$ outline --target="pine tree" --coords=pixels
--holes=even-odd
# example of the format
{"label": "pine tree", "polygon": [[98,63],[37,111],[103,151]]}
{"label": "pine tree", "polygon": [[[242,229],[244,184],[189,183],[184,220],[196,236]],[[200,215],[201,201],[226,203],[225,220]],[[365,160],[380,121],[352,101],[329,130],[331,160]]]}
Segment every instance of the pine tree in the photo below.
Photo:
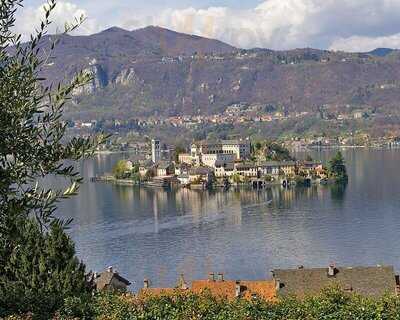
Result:
{"label": "pine tree", "polygon": [[73,243],[58,223],[52,223],[49,232],[43,233],[37,221],[31,219],[26,221],[20,239],[23,244],[16,249],[4,267],[7,275],[0,276],[0,316],[15,313],[24,313],[31,312],[39,319],[47,319],[62,306],[65,299],[71,297],[90,295],[90,287],[85,278],[85,267],[76,257]]}
{"label": "pine tree", "polygon": [[339,150],[334,157],[330,160],[329,165],[329,171],[331,176],[337,181],[347,181],[348,179],[347,171],[344,159],[342,154]]}

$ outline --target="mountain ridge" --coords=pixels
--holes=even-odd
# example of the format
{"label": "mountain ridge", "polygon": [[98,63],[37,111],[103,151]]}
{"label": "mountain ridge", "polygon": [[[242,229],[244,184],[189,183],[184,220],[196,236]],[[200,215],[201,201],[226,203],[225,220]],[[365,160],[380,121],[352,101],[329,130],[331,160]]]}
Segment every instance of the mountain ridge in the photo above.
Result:
{"label": "mountain ridge", "polygon": [[63,36],[54,54],[56,58],[42,71],[49,82],[71,79],[76,72],[82,69],[95,74],[91,83],[75,92],[74,104],[69,110],[70,117],[128,117],[157,115],[214,114],[223,112],[231,104],[270,105],[292,112],[318,112],[323,108],[328,113],[338,113],[342,110],[365,109],[370,108],[384,113],[400,111],[398,103],[400,99],[400,55],[398,50],[380,50],[367,53],[348,53],[308,48],[280,51],[260,48],[248,49],[239,49],[219,41],[180,33],[159,27],[152,26],[132,31],[117,28],[111,28],[90,36]]}

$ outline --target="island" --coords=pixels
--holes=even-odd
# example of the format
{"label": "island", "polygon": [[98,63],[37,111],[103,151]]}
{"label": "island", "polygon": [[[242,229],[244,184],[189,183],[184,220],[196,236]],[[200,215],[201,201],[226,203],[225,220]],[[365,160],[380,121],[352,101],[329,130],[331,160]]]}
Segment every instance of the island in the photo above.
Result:
{"label": "island", "polygon": [[346,167],[343,156],[340,151],[330,160],[328,165],[324,166],[321,161],[316,161],[309,156],[301,160],[296,159],[283,144],[273,141],[258,141],[253,143],[248,139],[239,138],[230,140],[201,141],[193,142],[186,148],[169,145],[157,139],[152,139],[149,148],[149,153],[119,161],[115,164],[111,173],[91,178],[95,181],[100,181],[120,184],[167,188],[174,187],[181,187],[204,190],[215,188],[222,188],[226,189],[232,186],[248,186],[258,189],[279,185],[284,187],[297,186],[301,187],[319,184],[346,183],[348,179]]}

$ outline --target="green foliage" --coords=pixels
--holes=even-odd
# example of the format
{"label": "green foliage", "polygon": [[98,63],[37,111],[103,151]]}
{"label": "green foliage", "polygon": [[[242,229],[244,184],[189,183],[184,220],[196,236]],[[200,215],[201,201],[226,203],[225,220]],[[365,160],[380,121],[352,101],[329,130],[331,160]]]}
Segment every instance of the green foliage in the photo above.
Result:
{"label": "green foliage", "polygon": [[0,275],[0,316],[12,313],[21,313],[32,312],[37,319],[46,319],[62,306],[65,298],[90,294],[90,288],[87,284],[85,277],[85,266],[79,262],[75,255],[74,243],[64,232],[61,226],[57,223],[53,223],[47,233],[41,232],[39,223],[32,219],[26,221],[20,229],[19,240],[23,245],[15,248],[3,267],[4,273]]}
{"label": "green foliage", "polygon": [[290,151],[281,145],[281,144],[274,142],[268,143],[267,141],[265,149],[265,154],[266,160],[271,161],[290,161],[295,159],[291,156]]}
{"label": "green foliage", "polygon": [[88,294],[86,295],[82,294],[78,296],[72,296],[65,299],[63,305],[59,311],[58,314],[61,319],[77,319],[86,320],[93,319],[95,310],[93,304],[93,296]]}
{"label": "green foliage", "polygon": [[132,173],[130,179],[131,177],[131,180],[138,182],[142,181],[141,180],[141,177],[139,173]]}
{"label": "green foliage", "polygon": [[138,166],[137,164],[133,166],[132,170],[132,174],[138,174],[139,172],[139,164]]}
{"label": "green foliage", "polygon": [[242,176],[236,173],[230,177],[232,178],[231,179],[233,182],[234,183],[238,184],[242,182]]}
{"label": "green foliage", "polygon": [[330,160],[329,165],[329,173],[332,178],[339,182],[342,181],[344,182],[348,180],[348,177],[345,162],[342,154],[339,150],[334,157]]}
{"label": "green foliage", "polygon": [[[97,144],[103,138],[95,139],[73,138],[68,141],[65,137],[66,124],[61,120],[64,106],[74,89],[84,84],[89,80],[90,76],[82,73],[78,74],[72,83],[64,85],[59,84],[55,90],[50,86],[45,86],[43,78],[39,74],[41,69],[48,62],[47,57],[51,52],[44,55],[39,49],[39,44],[46,33],[47,27],[50,23],[50,14],[56,4],[55,0],[51,0],[46,7],[45,18],[39,29],[31,38],[31,42],[25,45],[20,42],[20,36],[13,33],[16,8],[21,4],[22,0],[7,0],[1,2],[0,7],[1,22],[0,27],[0,125],[1,129],[0,138],[0,206],[2,222],[11,215],[15,218],[34,214],[42,224],[49,224],[54,218],[53,213],[58,200],[75,194],[81,179],[75,170],[73,166],[66,164],[65,160],[78,160],[91,154]],[[71,182],[69,188],[65,190],[48,190],[35,183],[40,179],[48,175],[53,175],[65,177]],[[10,231],[4,229],[5,223],[0,223],[2,233]],[[73,29],[75,25],[66,30]]]}
{"label": "green foliage", "polygon": [[296,160],[291,155],[289,150],[282,145],[276,142],[272,141],[266,141],[262,142],[257,142],[254,147],[253,152],[253,156],[260,159],[270,161],[287,161]]}
{"label": "green foliage", "polygon": [[263,177],[266,182],[272,182],[273,181],[273,177],[270,175],[266,175]]}
{"label": "green foliage", "polygon": [[128,162],[125,160],[119,160],[114,167],[113,166],[112,172],[115,178],[120,179],[122,179],[128,177],[130,174],[130,169],[128,166]]}
{"label": "green foliage", "polygon": [[200,295],[176,293],[172,295],[157,297],[145,297],[141,298],[110,293],[99,294],[94,300],[95,318],[104,320],[141,319],[158,319],[181,320],[192,319],[247,320],[254,319],[277,320],[317,320],[321,319],[346,320],[399,319],[400,309],[400,299],[394,295],[380,298],[369,298],[345,293],[335,288],[330,288],[325,290],[319,295],[301,300],[293,298],[284,298],[276,303],[268,302],[257,299],[249,301],[241,299],[237,299],[230,301],[213,297],[207,294]]}
{"label": "green foliage", "polygon": [[[39,74],[52,57],[53,51],[59,38],[55,36],[49,50],[42,50],[43,39],[51,22],[50,17],[56,5],[56,0],[49,0],[45,6],[45,12],[42,22],[31,38],[29,43],[21,44],[21,36],[14,32],[15,18],[17,9],[22,6],[22,0],[2,0],[0,4],[0,163],[0,313],[34,311],[36,318],[48,319],[48,315],[62,304],[65,297],[77,295],[85,292],[84,266],[74,257],[75,252],[71,240],[64,234],[63,229],[70,221],[63,221],[57,218],[54,213],[59,201],[75,195],[82,180],[77,171],[71,163],[91,155],[98,145],[104,141],[104,136],[93,138],[66,138],[67,125],[62,119],[64,106],[75,89],[87,83],[92,76],[80,72],[71,83],[64,84],[46,85],[46,81]],[[70,184],[64,189],[47,189],[42,182],[48,175],[64,178]],[[65,34],[73,30],[83,22],[83,18],[65,26]]]}
{"label": "green foliage", "polygon": [[[179,292],[163,296],[137,296],[112,292],[105,292],[82,299],[68,298],[59,312],[57,319],[87,319],[110,320],[142,319],[195,320],[250,320],[254,319],[277,320],[317,320],[321,319],[334,320],[400,320],[400,298],[394,295],[388,295],[378,298],[367,297],[346,293],[337,288],[333,287],[326,289],[318,295],[299,299],[292,297],[281,298],[276,302],[270,302],[259,299],[248,300],[240,299],[228,300],[214,297],[206,293],[200,295]],[[22,317],[14,316],[6,319],[13,320],[31,319],[28,317]]]}

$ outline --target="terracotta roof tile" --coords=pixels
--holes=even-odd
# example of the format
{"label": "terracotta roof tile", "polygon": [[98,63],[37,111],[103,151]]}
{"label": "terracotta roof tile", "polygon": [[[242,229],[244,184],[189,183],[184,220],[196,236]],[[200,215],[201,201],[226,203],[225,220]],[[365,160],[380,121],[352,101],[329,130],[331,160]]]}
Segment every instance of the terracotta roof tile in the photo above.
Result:
{"label": "terracotta roof tile", "polygon": [[236,282],[234,281],[229,281],[223,280],[225,281],[201,280],[196,280],[192,282],[192,291],[196,294],[200,294],[208,292],[213,296],[224,298],[231,299],[235,298],[235,294]]}
{"label": "terracotta roof tile", "polygon": [[270,301],[275,301],[276,297],[275,282],[272,280],[248,281],[239,281],[227,280],[219,281],[201,280],[197,280],[192,282],[192,292],[199,294],[206,292],[208,292],[212,295],[217,297],[229,299],[230,300],[236,298],[236,284],[240,285],[240,296],[246,299],[251,299],[257,296],[258,297]]}
{"label": "terracotta roof tile", "polygon": [[268,301],[276,301],[276,290],[275,281],[271,280],[262,280],[260,281],[240,281],[241,285],[245,288],[243,297],[247,299],[251,299],[255,297],[256,296],[261,299]]}

